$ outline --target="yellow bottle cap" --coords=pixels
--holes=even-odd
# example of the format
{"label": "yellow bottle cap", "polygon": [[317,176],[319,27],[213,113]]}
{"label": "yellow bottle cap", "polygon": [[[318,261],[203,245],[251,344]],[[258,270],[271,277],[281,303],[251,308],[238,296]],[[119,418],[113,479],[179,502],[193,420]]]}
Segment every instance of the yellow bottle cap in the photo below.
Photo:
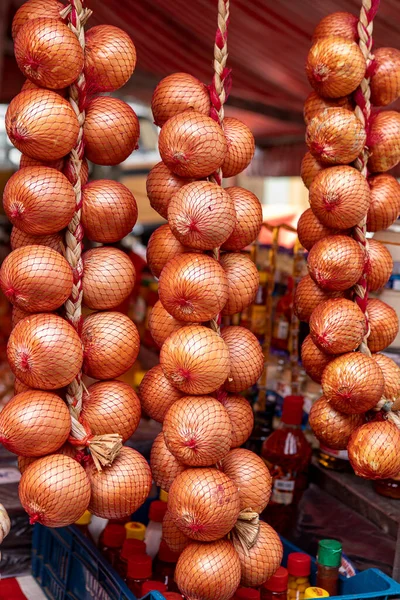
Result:
{"label": "yellow bottle cap", "polygon": [[168,501],[168,493],[165,491],[161,489],[160,491],[159,498],[161,501],[166,502]]}
{"label": "yellow bottle cap", "polygon": [[146,373],[146,371],[138,370],[140,371],[136,371],[133,376],[133,386],[134,388],[138,388],[140,384]]}
{"label": "yellow bottle cap", "polygon": [[329,593],[325,590],[321,588],[317,587],[307,587],[304,593],[304,599],[311,599],[318,598],[329,597]]}
{"label": "yellow bottle cap", "polygon": [[87,509],[83,514],[75,523],[75,524],[80,525],[89,525],[91,522],[91,514]]}
{"label": "yellow bottle cap", "polygon": [[144,524],[137,522],[129,522],[125,524],[126,534],[126,538],[129,539],[133,539],[144,540],[145,535],[146,531],[146,527]]}
{"label": "yellow bottle cap", "polygon": [[267,281],[268,277],[267,272],[263,271],[259,271],[259,281],[261,284],[265,284]]}

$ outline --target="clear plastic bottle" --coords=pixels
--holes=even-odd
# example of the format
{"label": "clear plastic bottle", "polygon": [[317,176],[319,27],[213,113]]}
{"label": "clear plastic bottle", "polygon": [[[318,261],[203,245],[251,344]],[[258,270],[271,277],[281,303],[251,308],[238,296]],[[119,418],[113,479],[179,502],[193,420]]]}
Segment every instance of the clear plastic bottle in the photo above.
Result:
{"label": "clear plastic bottle", "polygon": [[288,579],[289,575],[287,569],[283,567],[279,567],[273,576],[264,583],[261,587],[261,600],[287,600],[288,594]]}
{"label": "clear plastic bottle", "polygon": [[155,559],[153,573],[155,579],[164,583],[169,591],[179,591],[174,579],[176,564],[179,557],[179,553],[172,551],[164,540],[161,540],[159,551]]}
{"label": "clear plastic bottle", "polygon": [[330,539],[320,540],[318,547],[317,562],[317,570],[316,585],[328,592],[330,596],[338,596],[339,578],[339,569],[341,562],[342,550],[342,546],[339,541]]}
{"label": "clear plastic bottle", "polygon": [[160,581],[152,580],[148,580],[142,584],[142,595],[144,596],[150,592],[155,591],[157,591],[163,594],[167,591],[167,586],[161,582]]}
{"label": "clear plastic bottle", "polygon": [[305,553],[295,552],[289,554],[287,562],[287,570],[289,575],[288,580],[288,600],[303,600],[305,591],[310,585],[311,563],[311,557]]}
{"label": "clear plastic bottle", "polygon": [[123,543],[121,551],[118,559],[116,562],[115,567],[117,571],[123,579],[126,579],[127,575],[128,562],[131,557],[138,555],[146,555],[146,546],[143,540],[134,539],[126,539]]}
{"label": "clear plastic bottle", "polygon": [[148,555],[153,559],[158,554],[162,536],[162,522],[167,509],[167,503],[160,500],[155,500],[150,504],[149,513],[149,522],[147,527],[144,542],[145,540]]}
{"label": "clear plastic bottle", "polygon": [[133,539],[144,540],[146,532],[146,526],[143,524],[138,522],[130,521],[124,525],[126,532],[126,539]]}
{"label": "clear plastic bottle", "polygon": [[105,557],[112,566],[115,566],[118,560],[122,546],[126,536],[124,526],[116,524],[108,524],[102,532],[100,540],[100,550]]}
{"label": "clear plastic bottle", "polygon": [[151,557],[144,555],[137,555],[128,559],[127,576],[126,582],[128,587],[138,599],[143,596],[142,589],[143,584],[152,578],[152,562]]}

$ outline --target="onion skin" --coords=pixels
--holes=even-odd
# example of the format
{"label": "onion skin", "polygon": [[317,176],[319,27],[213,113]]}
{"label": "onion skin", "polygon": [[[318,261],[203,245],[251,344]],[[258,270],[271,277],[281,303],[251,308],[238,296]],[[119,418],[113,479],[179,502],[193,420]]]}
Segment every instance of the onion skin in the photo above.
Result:
{"label": "onion skin", "polygon": [[312,312],[318,305],[320,303],[330,298],[342,296],[340,292],[332,292],[321,289],[313,280],[309,275],[304,275],[296,287],[294,302],[294,311],[299,320],[305,322],[309,322]]}
{"label": "onion skin", "polygon": [[385,387],[384,385],[383,397],[391,401],[397,401],[400,397],[400,367],[391,359],[385,355],[377,353],[379,354],[373,354],[372,357],[374,359],[381,369],[384,377]]}
{"label": "onion skin", "polygon": [[365,257],[363,250],[355,240],[345,235],[336,235],[327,237],[314,244],[308,256],[308,267],[310,275],[315,282],[322,288],[331,291],[344,291],[355,285],[360,279],[363,272]]}
{"label": "onion skin", "polygon": [[[26,468],[41,457],[32,457],[18,456],[18,468],[21,474],[23,474]],[[54,454],[60,454],[71,457],[76,460],[77,450],[67,442],[57,450]]]}
{"label": "onion skin", "polygon": [[161,127],[165,124],[167,120],[174,116],[190,109],[208,116],[210,112],[211,105],[209,93],[206,85],[188,73],[174,73],[161,80],[155,89],[153,95],[151,105],[154,121],[157,126]]}
{"label": "onion skin", "polygon": [[273,575],[280,565],[283,557],[283,550],[282,543],[278,535],[273,528],[263,521],[259,522],[260,528],[259,533],[255,544],[246,552],[239,543],[235,546],[241,565],[241,585],[249,587],[254,587],[259,586]]}
{"label": "onion skin", "polygon": [[400,471],[400,432],[396,425],[388,421],[372,421],[361,426],[352,434],[347,448],[351,465],[358,476],[369,479],[389,479],[397,476]]}
{"label": "onion skin", "polygon": [[304,112],[303,110],[304,120],[306,125],[322,110],[333,107],[340,107],[344,108],[348,110],[353,110],[353,105],[349,96],[346,96],[339,98],[332,99],[328,98],[324,98],[320,96],[313,90],[306,99],[304,105]]}
{"label": "onion skin", "polygon": [[[12,309],[12,327],[13,329],[16,325],[18,323],[26,317],[28,317],[32,315],[28,312],[22,310],[17,307],[14,306]],[[21,389],[20,391],[26,391],[25,389]],[[19,380],[16,380],[16,384],[17,382]]]}
{"label": "onion skin", "polygon": [[[20,163],[19,167],[20,169],[33,166],[45,166],[49,168],[54,168],[59,171],[62,171],[64,167],[64,157],[53,161],[41,161],[30,157],[26,155],[22,154],[20,159]],[[30,87],[26,89],[31,89]]]}
{"label": "onion skin", "polygon": [[179,321],[167,312],[160,301],[157,301],[155,305],[152,307],[148,321],[148,327],[152,337],[156,344],[161,347],[170,334],[176,331],[188,323]]}
{"label": "onion skin", "polygon": [[236,214],[236,222],[232,233],[228,239],[222,245],[222,250],[239,251],[256,240],[259,234],[263,220],[262,205],[256,196],[250,191],[240,187],[235,186],[226,188],[226,190],[233,200]]}
{"label": "onion skin", "polygon": [[320,21],[316,27],[313,34],[313,41],[327,37],[334,36],[339,36],[354,41],[358,41],[358,17],[348,12],[341,11],[329,14]]}
{"label": "onion skin", "polygon": [[150,237],[148,242],[146,256],[148,265],[154,277],[159,278],[163,268],[172,258],[178,254],[182,254],[191,251],[191,249],[184,246],[179,242],[173,234],[168,224],[166,224],[157,228]]}
{"label": "onion skin", "polygon": [[[40,85],[37,85],[28,79],[26,79],[22,87],[21,86],[21,91],[43,89]],[[68,88],[63,88],[65,89],[55,89],[51,90],[53,91],[59,95],[64,98],[66,98],[68,94]],[[59,159],[58,160],[63,162],[63,158]],[[53,166],[53,168],[57,168],[55,167]],[[48,163],[47,166],[49,166]]]}
{"label": "onion skin", "polygon": [[163,432],[160,432],[155,439],[152,446],[150,457],[150,465],[153,478],[157,486],[158,486],[165,491],[168,492],[175,478],[187,468],[176,459],[174,455],[169,451],[166,445]]}
{"label": "onion skin", "polygon": [[367,231],[374,232],[386,229],[396,221],[400,213],[400,184],[394,177],[385,173],[372,176],[368,180],[371,190],[371,201],[367,217]]}
{"label": "onion skin", "polygon": [[307,152],[304,156],[301,163],[301,167],[300,174],[304,184],[308,190],[315,176],[322,170],[327,167],[320,162],[310,153],[312,152]]}
{"label": "onion skin", "polygon": [[162,161],[154,166],[150,171],[147,177],[146,186],[147,195],[151,206],[157,212],[164,218],[168,219],[168,209],[169,203],[174,194],[184,186],[192,181],[191,179],[185,179],[178,176],[171,172]]}
{"label": "onion skin", "polygon": [[322,395],[313,405],[309,414],[309,423],[314,434],[321,443],[327,447],[338,450],[346,450],[351,435],[358,427],[362,425],[364,420],[362,414],[344,414],[335,409],[331,403]]}
{"label": "onion skin", "polygon": [[308,375],[317,383],[321,383],[322,379],[322,375],[326,366],[329,364],[333,357],[330,355],[322,351],[314,342],[310,334],[303,341],[301,349],[301,356],[303,367]]}
{"label": "onion skin", "polygon": [[369,169],[373,172],[384,172],[389,170],[396,166],[400,160],[400,114],[395,111],[385,111],[372,116],[368,138],[368,144],[370,151],[370,156],[368,162]]}
{"label": "onion skin", "polygon": [[253,429],[254,423],[254,414],[251,406],[247,399],[239,395],[230,395],[226,394],[221,394],[221,397],[217,397],[228,413],[232,427],[232,436],[231,449],[236,448],[244,444],[249,437]]}
{"label": "onion skin", "polygon": [[221,335],[229,348],[230,362],[230,373],[224,385],[224,389],[230,392],[241,392],[257,382],[261,374],[264,367],[264,358],[261,347],[257,339],[253,333],[243,327],[235,326],[230,326],[222,328]]}
{"label": "onion skin", "polygon": [[167,544],[169,548],[175,552],[181,552],[193,541],[188,537],[178,528],[168,510],[167,510],[164,516],[162,524],[162,538]]}
{"label": "onion skin", "polygon": [[244,254],[236,253],[228,253],[222,255],[219,261],[224,270],[227,277],[228,285],[228,299],[222,311],[222,315],[232,315],[242,311],[251,305],[256,297],[259,285],[259,274],[256,266],[250,258]]}
{"label": "onion skin", "polygon": [[325,301],[318,305],[311,315],[310,322],[310,332],[313,342],[322,350],[328,354],[339,354],[355,350],[361,343],[366,332],[366,327],[365,316],[357,305],[352,301],[342,298],[333,298]]}
{"label": "onion skin", "polygon": [[232,177],[238,175],[247,168],[253,158],[255,151],[255,142],[253,134],[247,125],[238,119],[230,117],[224,117],[224,132],[227,142],[227,152],[222,167],[222,173],[224,178]]}
{"label": "onion skin", "polygon": [[47,19],[57,19],[61,22],[62,20],[59,12],[65,8],[63,3],[53,0],[28,0],[18,9],[14,16],[12,24],[12,38],[15,39],[21,27],[26,24],[29,20],[44,17]]}
{"label": "onion skin", "polygon": [[393,268],[393,259],[387,247],[382,243],[373,239],[369,239],[368,242],[367,258],[366,267],[368,287],[369,291],[376,291],[385,286],[391,275]]}
{"label": "onion skin", "polygon": [[396,311],[390,306],[381,300],[374,298],[370,298],[367,302],[367,311],[370,330],[367,342],[369,349],[373,352],[380,352],[392,344],[396,337],[399,330],[399,320]]}
{"label": "onion skin", "polygon": [[370,81],[371,93],[371,102],[376,106],[385,106],[397,100],[400,95],[400,50],[393,48],[379,48],[374,51],[374,71]]}
{"label": "onion skin", "polygon": [[164,375],[161,365],[156,365],[146,373],[140,384],[138,392],[141,401],[142,409],[147,415],[156,421],[162,423],[168,410],[173,403],[185,394],[174,387]]}
{"label": "onion skin", "polygon": [[15,250],[23,247],[35,245],[41,246],[45,246],[54,250],[61,254],[63,253],[64,244],[62,236],[58,233],[40,236],[34,236],[26,233],[14,226],[11,232],[10,241],[11,249]]}
{"label": "onion skin", "polygon": [[297,224],[297,231],[300,243],[307,250],[311,250],[311,249],[315,243],[327,237],[339,233],[344,233],[339,230],[330,228],[323,225],[314,214],[311,207],[302,213]]}

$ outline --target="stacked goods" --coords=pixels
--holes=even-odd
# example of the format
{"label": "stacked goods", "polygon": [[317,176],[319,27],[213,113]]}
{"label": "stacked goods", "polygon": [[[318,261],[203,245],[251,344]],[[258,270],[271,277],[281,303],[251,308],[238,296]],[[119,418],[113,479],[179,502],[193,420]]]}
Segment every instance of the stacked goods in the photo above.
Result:
{"label": "stacked goods", "polygon": [[381,242],[366,238],[366,233],[386,228],[396,220],[400,212],[400,186],[396,179],[386,172],[400,162],[400,116],[396,111],[371,112],[371,101],[377,107],[389,105],[400,96],[400,51],[381,47],[372,56],[372,21],[378,3],[365,2],[359,20],[347,13],[335,13],[323,19],[316,29],[306,65],[307,76],[314,90],[306,100],[304,114],[307,125],[306,139],[309,149],[302,163],[302,178],[309,191],[310,207],[298,221],[299,240],[308,251],[309,274],[301,281],[296,292],[295,311],[299,318],[309,323],[310,333],[302,345],[302,358],[305,369],[314,380],[322,384],[323,395],[310,410],[310,423],[316,436],[327,447],[339,450],[348,450],[350,462],[358,476],[374,479],[389,478],[400,473],[400,418],[398,414],[400,394],[400,369],[392,360],[379,353],[393,342],[398,332],[398,317],[392,308],[377,298],[368,298],[368,292],[375,292],[385,285],[391,274],[393,263],[389,252]]}
{"label": "stacked goods", "polygon": [[[22,153],[20,170],[11,177],[4,192],[4,208],[13,225],[11,254],[5,259],[0,272],[0,286],[13,306],[13,328],[8,345],[8,360],[16,377],[15,396],[0,415],[0,439],[7,448],[18,455],[22,476],[19,490],[21,502],[31,519],[52,527],[64,526],[75,522],[87,508],[100,517],[118,518],[130,515],[147,497],[151,484],[150,469],[142,456],[132,449],[121,447],[137,428],[141,412],[139,398],[127,384],[115,380],[132,366],[139,352],[139,337],[135,325],[116,308],[131,294],[135,281],[135,271],[129,258],[117,248],[103,246],[80,254],[85,229],[90,240],[107,244],[117,241],[131,231],[137,217],[136,200],[126,187],[113,181],[104,180],[87,183],[88,172],[86,158],[103,165],[113,165],[125,159],[136,147],[139,135],[138,118],[127,103],[105,96],[94,96],[92,92],[113,91],[122,86],[132,74],[136,63],[135,47],[126,33],[117,28],[103,25],[92,28],[85,35],[84,25],[92,12],[83,8],[80,0],[71,0],[67,8],[55,0],[28,0],[16,13],[13,24],[16,60],[27,81],[22,91],[11,102],[6,115],[6,128],[11,141]],[[85,389],[81,382],[82,372],[101,381]],[[93,311],[84,321],[81,316],[81,302]]]}

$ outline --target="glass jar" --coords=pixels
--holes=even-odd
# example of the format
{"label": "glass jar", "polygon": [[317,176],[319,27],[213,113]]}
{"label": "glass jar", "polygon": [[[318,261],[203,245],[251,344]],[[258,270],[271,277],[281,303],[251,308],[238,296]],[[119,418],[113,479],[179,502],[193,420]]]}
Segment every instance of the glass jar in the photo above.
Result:
{"label": "glass jar", "polygon": [[319,542],[317,558],[317,572],[316,585],[328,592],[330,596],[338,596],[339,572],[339,568],[341,563],[342,547],[340,541],[327,539]]}

